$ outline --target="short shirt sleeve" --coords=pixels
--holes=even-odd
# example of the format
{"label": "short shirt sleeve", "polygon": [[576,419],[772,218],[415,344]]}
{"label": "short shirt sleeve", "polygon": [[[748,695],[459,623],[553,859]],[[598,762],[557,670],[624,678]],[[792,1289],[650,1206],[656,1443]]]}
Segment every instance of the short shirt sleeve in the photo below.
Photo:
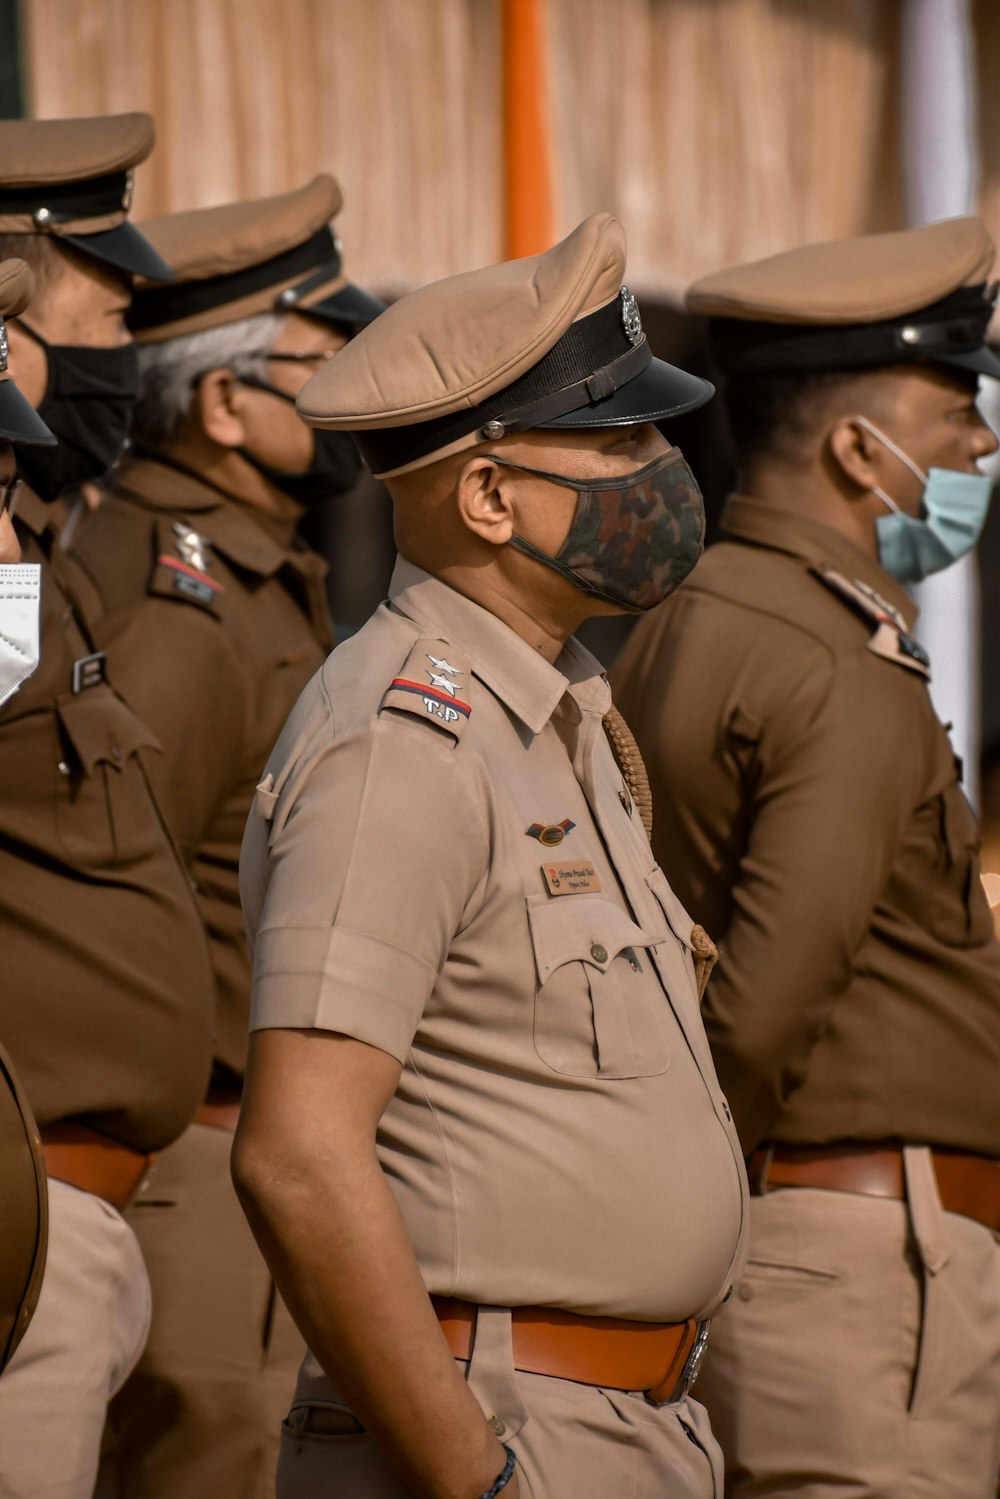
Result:
{"label": "short shirt sleeve", "polygon": [[487,821],[467,755],[446,735],[405,715],[386,712],[363,729],[323,748],[300,773],[291,775],[274,803],[266,860],[266,887],[253,947],[254,975],[250,1028],[316,1028],[340,1032],[382,1049],[403,1063],[454,936],[469,919],[488,864]]}

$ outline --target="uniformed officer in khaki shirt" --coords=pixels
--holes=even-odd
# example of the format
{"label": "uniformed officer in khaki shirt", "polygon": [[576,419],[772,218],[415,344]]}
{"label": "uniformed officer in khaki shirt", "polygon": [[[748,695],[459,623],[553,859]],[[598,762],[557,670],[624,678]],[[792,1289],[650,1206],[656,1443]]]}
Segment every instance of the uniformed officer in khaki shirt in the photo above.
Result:
{"label": "uniformed officer in khaki shirt", "polygon": [[724,537],[676,599],[639,625],[614,676],[649,766],[657,812],[653,845],[686,904],[719,938],[722,957],[705,999],[706,1026],[748,1158],[753,1199],[749,1273],[718,1325],[704,1394],[728,1459],[728,1493],[993,1499],[1000,1452],[1000,950],[979,880],[978,834],[949,741],[928,697],[929,661],[912,634],[916,611],[904,585],[948,565],[975,544],[989,504],[990,482],[976,467],[997,445],[975,407],[979,374],[1000,375],[1000,363],[983,343],[992,308],[993,245],[980,221],[965,217],[910,231],[809,247],[702,279],[687,293],[690,310],[708,315],[743,472],[724,516]]}
{"label": "uniformed officer in khaki shirt", "polygon": [[701,554],[702,499],[682,456],[650,424],[707,400],[711,386],[652,358],[625,275],[624,235],[615,219],[597,213],[548,253],[448,279],[401,299],[308,383],[297,404],[311,425],[350,432],[394,499],[399,560],[386,605],[332,656],[302,696],[266,768],[244,842],[240,879],[255,963],[249,1083],[234,1154],[236,1180],[256,1234],[310,1347],[285,1429],[277,1482],[281,1499],[338,1494],[476,1499],[481,1495],[713,1495],[721,1461],[702,1409],[687,1396],[708,1321],[731,1291],[741,1263],[744,1179],[737,1140],[713,1071],[698,1009],[698,984],[712,953],[651,859],[639,762],[597,661],[570,637],[587,615],[648,607],[671,591]]}
{"label": "uniformed officer in khaki shirt", "polygon": [[16,247],[35,270],[36,296],[6,328],[21,390],[59,440],[54,446],[15,445],[23,479],[14,523],[25,563],[41,571],[40,663],[0,709],[0,920],[3,976],[2,1035],[41,1130],[49,1181],[49,1255],[36,1315],[0,1382],[0,1490],[7,1499],[58,1493],[61,1499],[91,1499],[107,1403],[139,1358],[149,1324],[150,1286],[136,1237],[120,1215],[160,1149],[183,1132],[205,1092],[211,1056],[212,997],[207,945],[191,886],[146,774],[156,739],[110,683],[105,655],[95,646],[91,600],[66,552],[69,491],[119,458],[137,390],[135,354],[124,320],[134,274],[169,276],[170,271],[128,220],[133,170],[154,146],[150,117],[133,114],[85,120],[0,121],[0,253]]}
{"label": "uniformed officer in khaki shirt", "polygon": [[[55,445],[53,435],[15,385],[8,357],[6,318],[23,312],[29,306],[34,281],[28,264],[17,258],[0,261],[0,705],[13,695],[37,664],[37,621],[39,602],[38,567],[24,562],[10,514],[17,487],[13,443]],[[47,1197],[42,1146],[33,1114],[8,1054],[0,1048],[0,1222],[0,1374],[9,1361],[27,1329],[37,1303],[45,1261],[47,1233]],[[4,959],[3,937],[0,933],[0,964]]]}
{"label": "uniformed officer in khaki shirt", "polygon": [[216,1044],[211,1087],[191,1127],[158,1161],[156,1176],[126,1215],[142,1246],[153,1289],[153,1320],[143,1359],[112,1407],[113,1464],[123,1496],[229,1499],[272,1495],[279,1432],[304,1350],[248,1229],[230,1182],[229,1154],[240,1103],[250,1004],[250,967],[238,890],[239,846],[260,772],[296,700],[332,647],[322,560],[295,536],[306,507],[347,489],[361,468],[356,448],[347,435],[312,431],[297,417],[293,401],[302,384],[383,306],[346,279],[331,222],[343,200],[335,179],[325,174],[284,195],[171,215],[141,226],[176,275],[173,282],[142,287],[127,314],[139,346],[140,390],[129,453],[100,508],[73,535],[72,554],[96,589],[103,614],[94,632],[115,681],[158,739],[154,782],[194,880],[209,939],[216,985]]}

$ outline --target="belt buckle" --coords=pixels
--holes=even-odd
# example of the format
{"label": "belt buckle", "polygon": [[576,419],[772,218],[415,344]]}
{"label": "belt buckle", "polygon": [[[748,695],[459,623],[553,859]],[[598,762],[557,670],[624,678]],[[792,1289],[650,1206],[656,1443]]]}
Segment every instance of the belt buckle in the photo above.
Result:
{"label": "belt buckle", "polygon": [[697,1322],[697,1334],[675,1387],[671,1394],[669,1403],[677,1402],[685,1398],[694,1385],[699,1375],[704,1358],[708,1340],[711,1318]]}

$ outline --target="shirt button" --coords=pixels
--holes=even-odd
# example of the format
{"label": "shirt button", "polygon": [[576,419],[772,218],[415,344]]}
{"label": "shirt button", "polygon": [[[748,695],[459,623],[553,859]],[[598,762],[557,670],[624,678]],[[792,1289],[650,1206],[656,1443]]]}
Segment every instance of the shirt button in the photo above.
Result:
{"label": "shirt button", "polygon": [[754,1292],[753,1286],[745,1281],[739,1286],[738,1295],[739,1299],[746,1301],[750,1300],[753,1296]]}
{"label": "shirt button", "polygon": [[124,757],[123,751],[120,745],[113,743],[110,748],[111,759],[117,764],[121,763]]}
{"label": "shirt button", "polygon": [[605,963],[608,959],[608,952],[605,947],[598,943],[594,943],[591,947],[590,954],[596,963]]}
{"label": "shirt button", "polygon": [[58,764],[58,770],[61,775],[68,777],[71,773],[70,766],[65,760],[61,760]]}
{"label": "shirt button", "polygon": [[488,1424],[493,1432],[498,1438],[503,1436],[506,1431],[505,1423],[495,1414],[489,1417]]}

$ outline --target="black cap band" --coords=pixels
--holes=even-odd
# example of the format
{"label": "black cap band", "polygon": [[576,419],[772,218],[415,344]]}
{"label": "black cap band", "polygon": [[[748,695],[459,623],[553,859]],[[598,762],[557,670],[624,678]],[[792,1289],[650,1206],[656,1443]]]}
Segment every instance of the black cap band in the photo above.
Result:
{"label": "black cap band", "polygon": [[70,183],[42,184],[37,186],[0,188],[0,216],[23,214],[31,215],[42,233],[49,224],[76,223],[128,211],[131,200],[131,172],[122,170],[94,178]]}
{"label": "black cap band", "polygon": [[242,270],[209,278],[144,289],[137,294],[127,314],[127,325],[134,332],[168,325],[244,298],[304,275],[305,280],[278,293],[275,299],[275,311],[292,311],[307,293],[338,277],[342,270],[338,244],[329,228],[324,226],[306,241],[269,259]]}
{"label": "black cap band", "polygon": [[517,380],[480,404],[411,425],[355,431],[352,435],[372,473],[385,473],[398,469],[479,430],[483,440],[497,440],[507,433],[520,431],[606,398],[614,390],[640,374],[653,359],[644,335],[635,344],[624,329],[621,299],[616,300],[572,324],[547,354]]}
{"label": "black cap band", "polygon": [[981,350],[993,311],[994,291],[985,284],[961,288],[938,302],[907,315],[873,323],[836,325],[760,322],[741,319],[713,318],[709,324],[713,357],[722,370],[732,376],[769,373],[816,373],[940,359]]}

